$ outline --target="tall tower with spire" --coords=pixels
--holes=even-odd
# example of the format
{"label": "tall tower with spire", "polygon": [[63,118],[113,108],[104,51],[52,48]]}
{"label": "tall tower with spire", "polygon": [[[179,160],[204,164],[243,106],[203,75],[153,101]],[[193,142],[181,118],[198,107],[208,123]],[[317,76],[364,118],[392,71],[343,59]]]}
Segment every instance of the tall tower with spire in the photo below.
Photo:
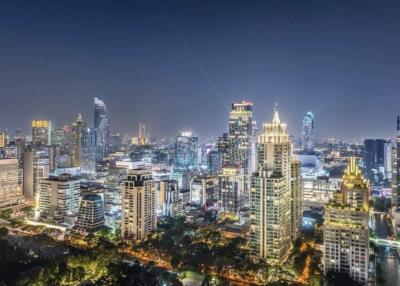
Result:
{"label": "tall tower with spire", "polygon": [[[259,135],[257,147],[257,172],[252,176],[251,183],[251,198],[252,202],[251,219],[251,241],[252,251],[255,256],[266,259],[270,263],[277,263],[281,262],[289,250],[293,231],[292,230],[291,220],[293,208],[292,201],[299,205],[301,200],[297,197],[292,200],[292,185],[294,189],[300,187],[301,184],[291,184],[293,174],[299,174],[299,172],[292,172],[292,145],[286,130],[286,124],[280,121],[277,103],[274,109],[274,114],[272,122],[263,124],[263,133]],[[298,196],[302,194],[296,189],[293,193]]]}
{"label": "tall tower with spire", "polygon": [[346,273],[354,280],[362,285],[368,285],[369,265],[369,199],[370,187],[368,182],[363,176],[355,158],[350,158],[348,166],[342,178],[343,179],[341,189],[336,195],[333,201],[325,205],[323,232],[324,241],[323,254],[324,273],[326,274],[331,271],[337,272]]}

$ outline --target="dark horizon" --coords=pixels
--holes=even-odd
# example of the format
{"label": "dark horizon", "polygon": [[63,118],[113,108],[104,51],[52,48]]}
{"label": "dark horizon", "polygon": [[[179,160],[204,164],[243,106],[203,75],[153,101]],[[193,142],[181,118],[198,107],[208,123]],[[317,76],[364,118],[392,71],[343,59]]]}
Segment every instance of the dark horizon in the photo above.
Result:
{"label": "dark horizon", "polygon": [[316,115],[316,138],[386,138],[395,135],[396,116],[400,111],[399,83],[400,51],[399,46],[400,6],[399,2],[345,1],[341,3],[305,1],[145,1],[120,2],[100,1],[96,2],[68,1],[5,1],[0,4],[0,63],[2,74],[0,81],[0,97],[3,107],[0,117],[0,130],[21,128],[28,133],[32,119],[49,119],[57,126],[70,125],[79,112],[90,125],[93,121],[93,97],[104,99],[110,112],[112,130],[133,134],[137,132],[139,121],[144,122],[148,131],[171,137],[180,130],[188,129],[203,137],[215,137],[227,131],[229,106],[232,101],[253,100],[256,120],[260,131],[264,122],[272,120],[274,102],[278,102],[282,121],[288,124],[289,133],[298,136],[304,114],[310,110]]}

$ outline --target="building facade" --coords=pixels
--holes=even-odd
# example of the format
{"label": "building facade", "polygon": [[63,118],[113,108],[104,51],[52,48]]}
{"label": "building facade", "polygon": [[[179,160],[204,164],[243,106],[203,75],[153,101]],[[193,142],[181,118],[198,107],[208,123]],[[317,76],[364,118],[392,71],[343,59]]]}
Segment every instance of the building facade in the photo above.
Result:
{"label": "building facade", "polygon": [[94,129],[96,136],[96,160],[101,161],[107,155],[108,151],[110,132],[109,127],[110,129],[110,120],[108,111],[106,105],[103,100],[101,100],[95,96],[94,101]]}
{"label": "building facade", "polygon": [[52,133],[51,135],[52,128],[51,121],[41,120],[33,120],[32,123],[32,143],[35,145],[51,145]]}
{"label": "building facade", "polygon": [[280,263],[288,252],[290,248],[291,240],[291,172],[291,158],[292,147],[286,129],[286,124],[280,122],[278,110],[276,105],[272,123],[267,123],[263,124],[263,133],[259,135],[257,147],[257,172],[252,176],[251,185],[251,246],[253,254],[258,257],[266,259],[268,263]]}
{"label": "building facade", "polygon": [[302,150],[306,152],[312,152],[314,151],[315,143],[315,127],[314,116],[312,112],[308,111],[305,115],[302,124],[302,133],[301,131],[302,139]]}
{"label": "building facade", "polygon": [[243,170],[236,166],[231,167],[224,167],[221,174],[219,176],[220,196],[221,208],[221,212],[225,214],[231,215],[235,217],[239,217],[241,209],[243,205],[243,194],[244,190],[245,178],[243,174]]}
{"label": "building facade", "polygon": [[56,177],[51,177],[47,179],[43,179],[40,181],[37,199],[37,206],[38,216],[43,220],[48,220],[58,222],[62,222],[67,215],[77,215],[79,208],[80,184],[80,180],[67,174],[63,174]]}
{"label": "building facade", "polygon": [[80,204],[77,221],[75,227],[77,229],[85,233],[93,233],[100,230],[104,227],[105,221],[104,212],[103,201],[101,196],[96,194],[90,194],[82,197]]}
{"label": "building facade", "polygon": [[19,167],[18,160],[16,159],[0,159],[0,210],[10,207],[16,206],[24,201],[22,186],[22,171]]}
{"label": "building facade", "polygon": [[354,280],[363,285],[368,285],[369,253],[369,229],[368,225],[369,217],[369,202],[368,200],[370,189],[368,181],[364,179],[358,166],[355,157],[350,159],[348,167],[343,176],[343,181],[341,191],[337,193],[334,200],[325,206],[323,233],[324,248],[323,255],[324,273],[326,274],[331,271],[335,272],[346,273]]}
{"label": "building facade", "polygon": [[134,241],[147,239],[145,237],[157,228],[156,201],[156,190],[155,181],[153,180],[151,170],[142,168],[140,168],[131,170],[123,184],[121,208],[122,209],[121,228],[121,235],[123,240],[132,240]]}

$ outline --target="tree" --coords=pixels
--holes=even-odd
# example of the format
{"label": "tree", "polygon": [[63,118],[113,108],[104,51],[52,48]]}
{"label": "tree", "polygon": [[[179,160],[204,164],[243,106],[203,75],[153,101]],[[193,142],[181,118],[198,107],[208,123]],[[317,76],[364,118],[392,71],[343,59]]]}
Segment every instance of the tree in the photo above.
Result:
{"label": "tree", "polygon": [[2,238],[8,235],[8,231],[9,232],[7,228],[5,227],[0,227],[0,238]]}

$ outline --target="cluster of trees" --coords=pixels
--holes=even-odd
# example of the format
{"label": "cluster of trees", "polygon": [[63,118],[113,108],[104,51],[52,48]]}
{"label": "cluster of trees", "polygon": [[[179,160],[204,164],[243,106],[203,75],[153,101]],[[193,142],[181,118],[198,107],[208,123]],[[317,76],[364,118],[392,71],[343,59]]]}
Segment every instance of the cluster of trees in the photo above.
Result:
{"label": "cluster of trees", "polygon": [[227,239],[222,237],[220,232],[208,229],[209,228],[198,229],[193,225],[185,221],[185,218],[170,219],[163,229],[152,235],[145,241],[137,245],[133,246],[136,251],[146,253],[153,257],[160,257],[164,260],[169,262],[173,268],[181,271],[188,270],[199,272],[213,272],[225,277],[232,275],[237,275],[245,280],[250,280],[267,281],[269,268],[264,260],[256,262],[250,258],[250,253],[245,239],[241,238]]}

